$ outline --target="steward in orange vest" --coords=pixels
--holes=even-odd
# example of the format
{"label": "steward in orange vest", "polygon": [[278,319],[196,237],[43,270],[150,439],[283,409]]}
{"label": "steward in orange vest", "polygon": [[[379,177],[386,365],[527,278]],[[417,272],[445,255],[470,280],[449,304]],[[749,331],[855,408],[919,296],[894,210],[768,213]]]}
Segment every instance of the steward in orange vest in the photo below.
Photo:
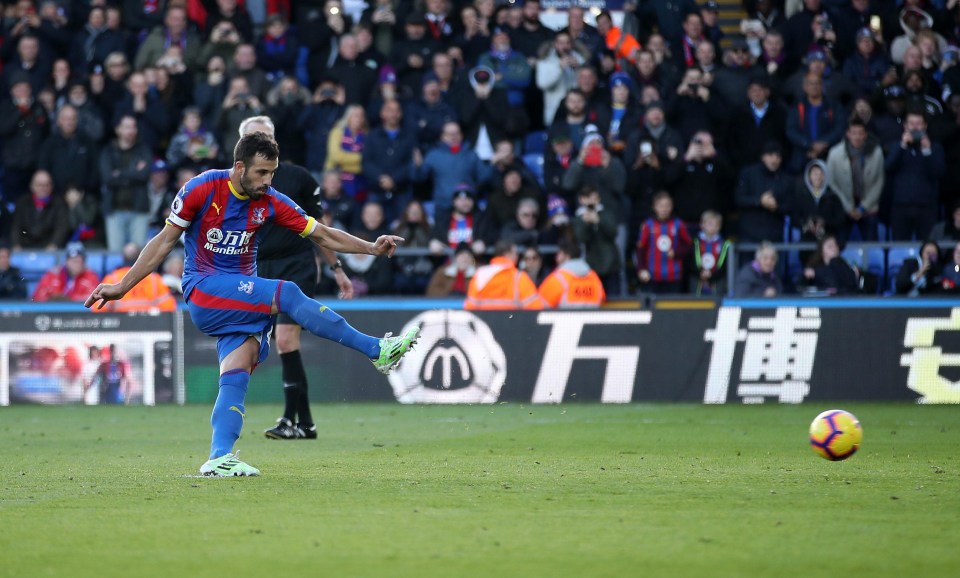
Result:
{"label": "steward in orange vest", "polygon": [[558,251],[556,257],[557,267],[541,284],[539,289],[540,295],[546,307],[555,308],[598,308],[605,300],[606,295],[600,278],[581,257],[581,249],[577,243],[561,240],[558,244]]}
{"label": "steward in orange vest", "polygon": [[606,48],[612,51],[617,65],[617,70],[623,70],[625,63],[635,64],[636,58],[642,47],[635,37],[614,26],[611,14],[604,9],[596,16],[597,31],[604,40]]}
{"label": "steward in orange vest", "polygon": [[518,250],[513,242],[502,240],[495,245],[494,257],[488,265],[479,268],[471,279],[464,308],[470,310],[544,309],[535,285],[526,272],[517,269]]}
{"label": "steward in orange vest", "polygon": [[[119,300],[109,302],[101,309],[91,307],[91,311],[111,312],[154,311],[174,311],[177,307],[177,301],[171,294],[161,275],[153,271]],[[106,275],[101,282],[105,284],[118,283],[132,267],[123,266]]]}

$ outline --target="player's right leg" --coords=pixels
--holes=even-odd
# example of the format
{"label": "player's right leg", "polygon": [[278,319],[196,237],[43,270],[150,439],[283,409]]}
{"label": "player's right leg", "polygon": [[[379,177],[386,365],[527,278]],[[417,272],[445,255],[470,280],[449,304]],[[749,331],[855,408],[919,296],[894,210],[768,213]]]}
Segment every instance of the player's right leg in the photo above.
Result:
{"label": "player's right leg", "polygon": [[397,366],[405,354],[412,348],[419,336],[420,327],[410,328],[401,336],[393,336],[389,333],[382,338],[378,338],[361,333],[348,324],[343,318],[331,309],[308,297],[293,283],[283,282],[277,291],[276,308],[281,312],[286,313],[302,327],[315,335],[341,344],[356,350],[366,355],[380,372],[387,373]]}

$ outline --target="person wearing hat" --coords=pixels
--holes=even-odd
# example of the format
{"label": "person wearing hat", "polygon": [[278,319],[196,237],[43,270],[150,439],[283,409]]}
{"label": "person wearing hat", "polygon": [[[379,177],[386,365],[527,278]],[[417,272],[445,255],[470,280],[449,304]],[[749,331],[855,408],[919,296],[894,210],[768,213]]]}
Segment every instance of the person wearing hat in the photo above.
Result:
{"label": "person wearing hat", "polygon": [[83,302],[100,282],[99,275],[87,268],[85,259],[86,253],[83,243],[73,242],[67,245],[63,263],[44,274],[37,286],[31,300],[36,302],[57,301],[68,301]]}
{"label": "person wearing hat", "polygon": [[877,43],[870,28],[860,28],[856,34],[856,50],[852,55],[848,56],[843,65],[843,75],[855,83],[860,93],[868,95],[873,94],[880,85],[881,81],[889,68],[889,64],[882,50],[878,50]]}
{"label": "person wearing hat", "polygon": [[551,135],[548,140],[549,148],[544,154],[544,188],[549,191],[562,191],[562,183],[564,175],[577,155],[569,135],[560,131]]}
{"label": "person wearing hat", "polygon": [[71,183],[90,191],[98,190],[100,179],[98,166],[99,154],[97,145],[78,129],[79,114],[77,109],[69,103],[64,103],[57,112],[56,125],[39,150],[37,167],[50,172],[54,180],[55,191],[61,195],[66,189],[67,185]]}
{"label": "person wearing hat", "polygon": [[629,75],[619,71],[611,75],[609,82],[611,98],[610,107],[610,119],[609,128],[607,133],[608,147],[612,153],[622,157],[626,145],[626,141],[630,134],[640,123],[643,116],[637,101],[633,94],[633,84]]}
{"label": "person wearing hat", "polygon": [[[916,44],[917,35],[924,30],[932,30],[934,26],[934,19],[931,14],[916,6],[906,6],[901,10],[899,21],[903,34],[894,38],[890,46],[890,54],[892,62],[899,64],[904,63],[904,53],[909,46]],[[947,42],[939,33],[933,32],[940,54],[947,48]]]}
{"label": "person wearing hat", "polygon": [[719,24],[719,14],[720,8],[717,0],[708,0],[700,7],[700,14],[702,22],[704,37],[718,48],[725,35]]}
{"label": "person wearing hat", "polygon": [[563,190],[570,191],[577,191],[588,184],[597,186],[600,191],[604,205],[615,214],[622,215],[622,206],[621,197],[624,193],[626,185],[626,170],[622,161],[605,149],[604,139],[599,132],[588,132],[580,148],[577,158],[572,162],[563,179]]}
{"label": "person wearing hat", "polygon": [[726,105],[733,106],[741,102],[752,77],[756,75],[756,71],[753,67],[753,58],[746,38],[740,35],[734,35],[730,40],[730,46],[723,51],[722,56],[723,66],[717,68],[713,74],[713,81],[711,85],[712,92],[723,100]]}
{"label": "person wearing hat", "polygon": [[482,255],[497,238],[497,224],[483,211],[477,208],[475,200],[476,192],[473,185],[467,182],[460,182],[453,187],[451,206],[447,209],[437,211],[429,245],[430,252],[434,255],[443,255],[460,244],[467,243],[477,255]]}
{"label": "person wearing hat", "polygon": [[395,40],[392,52],[389,56],[389,61],[393,66],[400,84],[406,88],[411,94],[417,94],[421,91],[424,74],[428,71],[431,57],[435,53],[442,50],[441,44],[427,33],[427,26],[424,14],[419,12],[411,12],[405,17],[402,37]]}
{"label": "person wearing hat", "polygon": [[789,201],[793,190],[793,180],[782,170],[783,156],[781,143],[769,140],[762,148],[760,162],[748,166],[741,171],[735,194],[735,206],[740,212],[739,237],[742,242],[755,243],[763,241],[783,242],[783,234],[784,220],[790,209]]}
{"label": "person wearing hat", "polygon": [[455,249],[453,259],[446,265],[435,270],[426,289],[425,296],[430,297],[466,296],[470,282],[476,272],[477,262],[476,257],[468,243],[460,243]]}

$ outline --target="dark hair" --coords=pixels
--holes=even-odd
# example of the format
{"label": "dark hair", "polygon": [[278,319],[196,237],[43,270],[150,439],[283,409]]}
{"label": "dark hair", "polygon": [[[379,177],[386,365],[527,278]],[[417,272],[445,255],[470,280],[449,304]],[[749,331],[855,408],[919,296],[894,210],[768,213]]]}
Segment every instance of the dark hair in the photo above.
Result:
{"label": "dark hair", "polygon": [[517,250],[517,245],[511,240],[505,239],[501,239],[496,242],[494,249],[494,256],[502,256],[506,254]]}
{"label": "dark hair", "polygon": [[860,127],[866,130],[867,128],[866,124],[859,116],[855,116],[850,119],[848,124],[848,128],[856,127]]}
{"label": "dark hair", "polygon": [[558,252],[559,250],[566,254],[572,259],[579,259],[582,255],[580,244],[572,240],[565,238],[560,238],[557,243]]}
{"label": "dark hair", "polygon": [[259,132],[255,132],[242,136],[234,148],[234,162],[243,162],[245,166],[252,164],[254,157],[258,155],[268,160],[275,160],[279,158],[279,151],[278,146],[275,140],[267,134]]}

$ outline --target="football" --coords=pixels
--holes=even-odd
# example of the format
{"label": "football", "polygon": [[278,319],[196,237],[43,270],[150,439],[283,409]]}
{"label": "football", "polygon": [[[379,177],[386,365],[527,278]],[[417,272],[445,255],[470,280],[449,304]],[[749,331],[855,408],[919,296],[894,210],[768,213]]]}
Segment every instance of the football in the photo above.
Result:
{"label": "football", "polygon": [[856,453],[862,443],[863,431],[859,421],[854,415],[844,410],[835,409],[825,411],[816,416],[810,426],[810,443],[813,450],[823,458],[832,461],[844,460]]}

